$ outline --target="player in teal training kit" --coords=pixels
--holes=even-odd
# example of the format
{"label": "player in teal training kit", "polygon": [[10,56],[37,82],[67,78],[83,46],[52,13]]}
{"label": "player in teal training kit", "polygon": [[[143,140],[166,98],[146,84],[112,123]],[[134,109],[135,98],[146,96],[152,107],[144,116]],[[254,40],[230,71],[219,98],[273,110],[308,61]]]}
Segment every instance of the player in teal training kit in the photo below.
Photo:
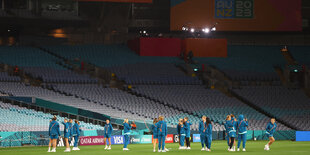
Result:
{"label": "player in teal training kit", "polygon": [[270,122],[268,124],[266,128],[266,135],[269,139],[269,141],[265,146],[264,150],[265,150],[269,151],[270,149],[270,145],[275,142],[275,140],[273,136],[273,135],[276,130],[277,124],[275,122],[275,118],[272,118]]}
{"label": "player in teal training kit", "polygon": [[191,149],[190,144],[190,133],[191,127],[189,127],[193,124],[188,120],[188,117],[185,117],[184,120],[185,129],[186,133],[186,137],[185,137],[187,149]]}
{"label": "player in teal training kit", "polygon": [[207,150],[205,151],[211,151],[212,136],[212,126],[210,118],[207,118],[206,121],[206,140]]}
{"label": "player in teal training kit", "polygon": [[183,121],[180,121],[179,124],[179,134],[180,138],[179,136],[180,145],[179,149],[186,149],[186,147],[184,147],[184,143],[186,134],[185,125],[184,126]]}
{"label": "player in teal training kit", "polygon": [[128,151],[129,149],[127,147],[129,143],[130,138],[129,140],[129,138],[131,130],[131,126],[128,121],[128,119],[125,119],[123,124],[124,128],[124,145],[123,149],[124,151]]}
{"label": "player in teal training kit", "polygon": [[156,123],[156,125],[158,133],[158,152],[166,152],[165,147],[165,141],[167,134],[167,125],[165,121],[164,122],[164,117],[162,116],[159,117],[159,122]]}
{"label": "player in teal training kit", "polygon": [[73,126],[73,130],[74,144],[74,148],[73,146],[72,150],[81,150],[78,148],[78,144],[80,133],[80,128],[78,120],[75,120],[75,124]]}
{"label": "player in teal training kit", "polygon": [[248,124],[247,119],[245,119],[243,115],[239,115],[238,121],[237,123],[238,139],[238,147],[237,151],[239,151],[240,145],[242,140],[243,144],[243,151],[246,151],[245,147],[246,148],[247,132],[247,128]]}
{"label": "player in teal training kit", "polygon": [[60,130],[59,123],[56,121],[57,119],[55,115],[54,117],[50,123],[49,125],[49,129],[48,133],[49,133],[50,140],[53,146],[52,150],[51,151],[49,146],[48,152],[56,152],[56,145],[58,137],[61,135]]}
{"label": "player in teal training kit", "polygon": [[201,143],[202,147],[201,151],[207,150],[207,145],[206,140],[207,142],[206,135],[207,130],[206,123],[206,116],[202,116],[202,119],[199,123],[199,130]]}
{"label": "player in teal training kit", "polygon": [[64,152],[70,152],[71,151],[70,148],[69,144],[70,132],[70,125],[68,121],[66,120],[68,119],[64,119],[64,122],[61,123],[64,125],[64,141],[66,148]]}
{"label": "player in teal training kit", "polygon": [[[106,144],[105,149],[111,150],[111,135],[113,131],[113,128],[110,122],[111,121],[107,119],[106,122],[105,126],[104,127],[104,140]],[[107,139],[109,143],[109,147],[108,147],[107,143]]]}
{"label": "player in teal training kit", "polygon": [[228,128],[228,133],[230,140],[229,151],[236,151],[233,149],[234,141],[235,143],[236,132],[236,128],[235,130],[236,123],[232,118],[230,115],[228,115],[226,121],[227,119],[226,123]]}

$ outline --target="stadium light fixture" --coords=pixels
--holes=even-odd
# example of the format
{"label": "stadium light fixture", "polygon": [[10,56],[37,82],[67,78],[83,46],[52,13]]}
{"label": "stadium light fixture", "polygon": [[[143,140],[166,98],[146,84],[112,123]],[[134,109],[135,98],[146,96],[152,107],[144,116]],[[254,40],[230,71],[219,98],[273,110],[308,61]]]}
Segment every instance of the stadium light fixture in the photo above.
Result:
{"label": "stadium light fixture", "polygon": [[216,31],[216,27],[214,27],[210,30],[212,31]]}
{"label": "stadium light fixture", "polygon": [[192,28],[191,27],[190,32],[194,33],[196,31],[194,30],[196,29]]}
{"label": "stadium light fixture", "polygon": [[211,32],[210,31],[210,29],[209,28],[205,28],[201,30],[204,32],[207,33]]}

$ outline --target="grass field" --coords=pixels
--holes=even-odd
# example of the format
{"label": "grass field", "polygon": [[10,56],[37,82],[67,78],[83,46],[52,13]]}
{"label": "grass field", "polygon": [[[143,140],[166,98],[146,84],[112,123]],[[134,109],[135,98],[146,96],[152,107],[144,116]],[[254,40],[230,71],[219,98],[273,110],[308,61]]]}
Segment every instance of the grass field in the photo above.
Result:
{"label": "grass field", "polygon": [[[178,150],[178,144],[169,144],[165,145],[171,150],[168,152],[159,154],[181,155],[191,155],[214,154],[246,154],[257,155],[262,154],[271,155],[275,154],[284,155],[298,155],[296,154],[310,155],[310,142],[303,142],[281,141],[276,141],[271,147],[271,151],[264,151],[264,145],[268,142],[264,141],[251,141],[247,142],[247,152],[227,152],[227,146],[225,141],[214,141],[212,144],[212,152],[200,151],[201,147],[200,143],[191,143],[192,147],[192,150]],[[74,154],[79,155],[83,154],[88,155],[99,155],[97,154],[113,155],[117,154],[136,155],[158,154],[160,153],[153,153],[152,144],[131,144],[127,147],[131,150],[123,153],[122,149],[122,145],[113,145],[111,151],[104,150],[104,146],[80,146],[81,151],[72,151],[69,153],[64,153],[64,147],[58,147],[56,153],[47,153],[47,147],[26,147],[4,148],[0,148],[0,155],[16,155],[51,154]]]}

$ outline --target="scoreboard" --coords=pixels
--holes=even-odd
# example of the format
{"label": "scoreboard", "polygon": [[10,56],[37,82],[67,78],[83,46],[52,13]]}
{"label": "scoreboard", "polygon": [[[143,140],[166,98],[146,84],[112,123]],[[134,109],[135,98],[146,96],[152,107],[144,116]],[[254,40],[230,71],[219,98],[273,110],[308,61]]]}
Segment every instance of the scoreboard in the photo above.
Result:
{"label": "scoreboard", "polygon": [[173,31],[181,31],[182,26],[189,26],[187,24],[199,28],[212,27],[216,23],[218,23],[216,27],[217,31],[302,31],[301,0],[171,0],[170,23],[170,29]]}
{"label": "scoreboard", "polygon": [[215,0],[215,18],[253,18],[254,16],[254,0]]}

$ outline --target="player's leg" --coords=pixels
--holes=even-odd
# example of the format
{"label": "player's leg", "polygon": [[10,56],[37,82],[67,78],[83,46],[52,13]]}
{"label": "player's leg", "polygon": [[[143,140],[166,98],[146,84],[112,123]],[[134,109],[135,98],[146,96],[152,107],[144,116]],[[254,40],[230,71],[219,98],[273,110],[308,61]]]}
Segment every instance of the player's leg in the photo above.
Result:
{"label": "player's leg", "polygon": [[200,136],[201,144],[202,148],[201,151],[204,151],[205,149],[205,144],[206,146],[205,141],[206,141],[205,136],[206,135],[202,134]]}
{"label": "player's leg", "polygon": [[269,141],[268,146],[272,145],[275,141],[274,137],[272,136],[273,137],[269,137]]}
{"label": "player's leg", "polygon": [[106,136],[104,136],[104,140],[105,144],[106,144],[104,149],[106,150],[108,148],[107,144],[107,140]]}
{"label": "player's leg", "polygon": [[165,146],[165,142],[166,136],[163,136],[162,139],[162,152],[166,152]]}
{"label": "player's leg", "polygon": [[53,148],[51,152],[56,152],[56,149],[57,139],[52,139],[52,144]]}
{"label": "player's leg", "polygon": [[239,151],[241,142],[242,140],[242,134],[238,134],[238,140],[237,151]]}
{"label": "player's leg", "polygon": [[46,152],[50,152],[51,151],[52,139],[50,138],[48,146],[48,151]]}
{"label": "player's leg", "polygon": [[247,135],[245,134],[242,135],[243,147],[243,151],[246,151],[246,147]]}
{"label": "player's leg", "polygon": [[65,144],[66,148],[64,152],[70,152],[70,148],[68,138],[64,138],[65,140]]}
{"label": "player's leg", "polygon": [[161,152],[161,149],[163,137],[162,135],[158,135],[158,152]]}
{"label": "player's leg", "polygon": [[211,150],[212,136],[208,136],[207,139],[207,149],[208,147],[207,151],[211,151]]}
{"label": "player's leg", "polygon": [[128,147],[129,141],[129,135],[124,135],[124,140],[125,138],[123,150],[128,150],[127,145]]}
{"label": "player's leg", "polygon": [[[180,137],[181,139],[181,134],[178,135],[179,139],[179,149],[181,146],[181,142]],[[183,144],[184,144],[184,143],[183,142]]]}
{"label": "player's leg", "polygon": [[185,136],[180,136],[180,148],[178,149],[184,149],[184,146]]}
{"label": "player's leg", "polygon": [[230,137],[230,151],[233,151],[233,147],[235,139],[235,137]]}
{"label": "player's leg", "polygon": [[78,147],[79,136],[78,138],[78,136],[74,136],[74,146],[72,150],[80,150]]}
{"label": "player's leg", "polygon": [[227,142],[228,150],[230,149],[230,138],[227,132],[226,134],[226,138]]}
{"label": "player's leg", "polygon": [[110,137],[112,136],[109,136],[108,140],[109,142],[109,148],[107,149],[111,150],[111,138]]}
{"label": "player's leg", "polygon": [[157,138],[153,138],[153,152],[156,152],[156,147],[158,138],[156,137]]}

